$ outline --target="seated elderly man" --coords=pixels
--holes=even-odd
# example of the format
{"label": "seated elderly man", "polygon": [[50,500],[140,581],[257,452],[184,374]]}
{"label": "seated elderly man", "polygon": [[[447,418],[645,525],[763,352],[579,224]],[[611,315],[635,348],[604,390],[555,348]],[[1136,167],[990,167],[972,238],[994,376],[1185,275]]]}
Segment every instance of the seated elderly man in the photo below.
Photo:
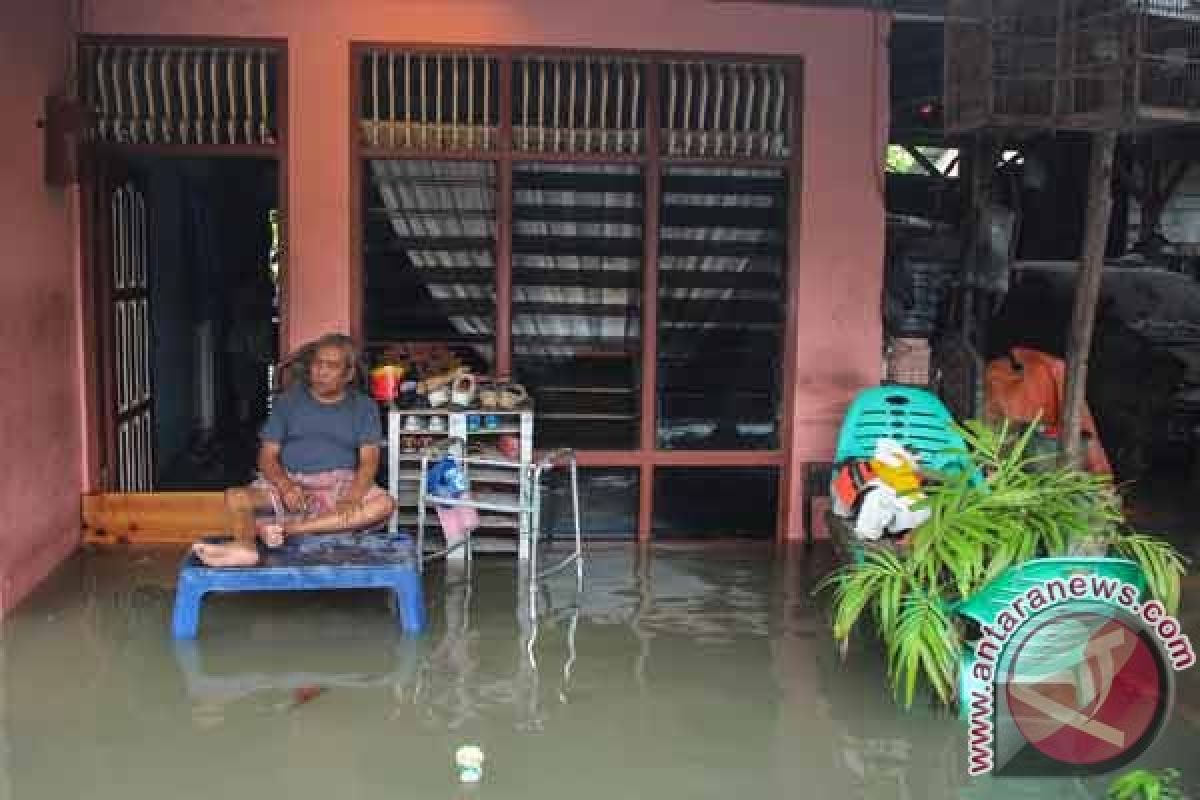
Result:
{"label": "seated elderly man", "polygon": [[[376,402],[353,386],[358,364],[357,352],[350,337],[329,333],[304,349],[299,359],[300,379],[277,398],[262,432],[258,461],[260,476],[251,486],[228,489],[225,496],[233,526],[234,542],[226,544],[196,543],[192,550],[205,565],[221,567],[254,566],[259,560],[256,536],[269,547],[278,547],[287,535],[342,532],[370,529],[388,518],[395,507],[392,497],[374,483],[380,460],[381,423]],[[273,515],[256,524],[257,513],[274,511]]]}

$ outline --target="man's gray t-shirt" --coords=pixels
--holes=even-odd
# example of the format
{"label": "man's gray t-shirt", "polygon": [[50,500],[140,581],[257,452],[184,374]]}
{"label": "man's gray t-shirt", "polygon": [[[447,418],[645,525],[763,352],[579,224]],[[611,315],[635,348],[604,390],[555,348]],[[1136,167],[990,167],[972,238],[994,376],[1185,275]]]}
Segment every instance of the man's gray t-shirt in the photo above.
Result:
{"label": "man's gray t-shirt", "polygon": [[261,432],[261,440],[279,443],[282,447],[281,461],[285,469],[294,473],[312,473],[338,469],[353,469],[357,466],[359,448],[368,444],[379,445],[382,435],[380,416],[376,403],[360,391],[349,389],[339,402],[331,404],[321,403],[313,397],[306,386],[297,384],[276,398],[270,415]]}

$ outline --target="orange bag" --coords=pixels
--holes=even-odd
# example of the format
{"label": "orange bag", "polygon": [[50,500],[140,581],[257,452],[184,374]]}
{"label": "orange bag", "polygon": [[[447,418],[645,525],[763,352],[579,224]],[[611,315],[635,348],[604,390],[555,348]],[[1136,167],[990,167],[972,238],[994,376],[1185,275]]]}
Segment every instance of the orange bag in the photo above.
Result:
{"label": "orange bag", "polygon": [[[1024,422],[1030,422],[1039,417],[1043,425],[1057,429],[1062,425],[1062,408],[1065,389],[1065,366],[1062,360],[1033,349],[1013,347],[1009,357],[997,358],[987,365],[984,382],[985,398],[984,418],[991,423],[1006,419]],[[1090,472],[1111,476],[1112,469],[1098,435],[1093,418],[1085,403],[1082,424],[1083,433],[1088,437],[1085,465]]]}

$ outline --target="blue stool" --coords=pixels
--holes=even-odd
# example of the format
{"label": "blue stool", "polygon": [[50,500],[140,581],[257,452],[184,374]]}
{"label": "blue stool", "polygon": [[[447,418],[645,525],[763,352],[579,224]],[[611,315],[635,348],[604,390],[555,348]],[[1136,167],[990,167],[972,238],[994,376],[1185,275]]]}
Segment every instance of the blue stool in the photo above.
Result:
{"label": "blue stool", "polygon": [[395,605],[403,631],[410,636],[424,633],[426,622],[422,588],[411,537],[396,532],[299,536],[289,538],[283,547],[264,551],[263,560],[256,567],[217,568],[205,567],[190,552],[182,564],[177,586],[172,626],[175,639],[194,639],[198,630],[200,606],[206,594],[214,592],[279,591],[341,589],[388,589],[394,593]]}

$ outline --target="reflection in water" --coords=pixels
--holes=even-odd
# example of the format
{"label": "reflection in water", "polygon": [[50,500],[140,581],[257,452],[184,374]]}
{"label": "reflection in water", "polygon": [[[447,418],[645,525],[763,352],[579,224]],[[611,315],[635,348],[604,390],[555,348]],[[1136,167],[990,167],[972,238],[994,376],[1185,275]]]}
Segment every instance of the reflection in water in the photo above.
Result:
{"label": "reflection in water", "polygon": [[[453,564],[426,579],[431,632],[416,642],[399,636],[383,595],[356,593],[213,597],[206,605],[198,641],[174,644],[167,638],[177,553],[152,553],[133,563],[125,554],[92,554],[75,559],[7,622],[0,645],[0,798],[247,796],[266,792],[294,797],[455,797],[484,792],[491,798],[738,797],[998,798],[1095,796],[1101,783],[1072,780],[967,781],[962,727],[953,717],[922,705],[904,714],[891,702],[877,653],[861,642],[843,663],[830,645],[823,615],[812,603],[811,589],[827,564],[728,552],[649,552],[622,548],[591,553],[584,593],[576,594],[573,575],[558,575],[538,585],[539,614],[532,620],[512,562],[477,560],[474,575]],[[1146,761],[1186,769],[1197,726],[1180,715]],[[465,790],[455,782],[451,754],[471,742],[488,753],[485,783]],[[1186,674],[1179,684],[1182,707],[1196,708],[1200,686]],[[1199,640],[1194,615],[1184,625]]]}

